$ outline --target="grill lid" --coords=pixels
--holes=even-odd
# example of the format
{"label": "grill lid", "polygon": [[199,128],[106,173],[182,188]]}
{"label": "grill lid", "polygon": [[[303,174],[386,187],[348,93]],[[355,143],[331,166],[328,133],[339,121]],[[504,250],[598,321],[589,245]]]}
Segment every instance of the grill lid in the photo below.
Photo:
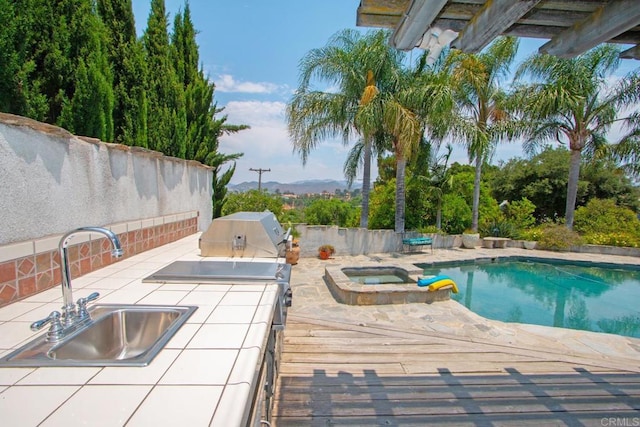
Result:
{"label": "grill lid", "polygon": [[211,225],[200,237],[200,244],[201,256],[208,257],[281,257],[285,256],[287,242],[289,238],[290,230],[285,232],[273,213],[269,211],[262,212],[239,212],[214,219]]}

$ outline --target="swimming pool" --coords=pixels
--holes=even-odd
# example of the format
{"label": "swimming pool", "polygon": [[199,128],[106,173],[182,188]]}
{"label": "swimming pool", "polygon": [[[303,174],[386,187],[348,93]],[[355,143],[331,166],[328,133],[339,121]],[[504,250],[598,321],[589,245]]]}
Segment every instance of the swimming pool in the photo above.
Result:
{"label": "swimming pool", "polygon": [[474,312],[484,317],[500,321],[524,323],[610,333],[640,338],[640,266],[614,266],[610,264],[574,263],[552,260],[535,260],[524,258],[509,259],[478,260],[471,262],[437,264],[416,264],[428,275],[449,275],[457,284],[460,292],[451,296]]}

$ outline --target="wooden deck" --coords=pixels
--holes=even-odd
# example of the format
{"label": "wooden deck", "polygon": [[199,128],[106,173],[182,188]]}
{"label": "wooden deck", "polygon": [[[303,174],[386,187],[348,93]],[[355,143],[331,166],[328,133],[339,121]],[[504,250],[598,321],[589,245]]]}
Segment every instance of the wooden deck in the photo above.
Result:
{"label": "wooden deck", "polygon": [[595,359],[564,355],[552,351],[473,342],[469,340],[446,337],[441,334],[416,333],[381,327],[361,326],[291,315],[288,320],[282,361],[276,389],[273,426],[323,426],[330,425],[395,426],[454,425],[458,426],[545,425],[592,426],[640,425],[640,375],[637,361]]}

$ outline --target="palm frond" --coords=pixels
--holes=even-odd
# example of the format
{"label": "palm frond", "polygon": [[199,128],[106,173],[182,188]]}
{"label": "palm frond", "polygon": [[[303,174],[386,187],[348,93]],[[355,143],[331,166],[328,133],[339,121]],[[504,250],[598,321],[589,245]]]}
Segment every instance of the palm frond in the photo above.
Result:
{"label": "palm frond", "polygon": [[629,130],[617,143],[610,145],[608,153],[612,159],[618,162],[626,172],[635,177],[640,177],[640,112],[636,111],[625,120],[625,128]]}
{"label": "palm frond", "polygon": [[348,152],[346,161],[345,161],[343,169],[344,174],[347,179],[347,182],[349,186],[353,183],[353,181],[356,177],[359,169],[362,164],[364,148],[365,144],[364,139],[359,139]]}

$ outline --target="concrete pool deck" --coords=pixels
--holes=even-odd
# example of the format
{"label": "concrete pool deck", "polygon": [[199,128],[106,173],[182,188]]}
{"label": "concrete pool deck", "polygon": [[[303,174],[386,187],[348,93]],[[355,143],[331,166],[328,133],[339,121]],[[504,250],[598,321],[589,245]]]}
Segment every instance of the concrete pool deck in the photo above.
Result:
{"label": "concrete pool deck", "polygon": [[346,305],[337,302],[328,289],[323,279],[325,266],[332,265],[343,267],[386,266],[408,267],[420,263],[456,261],[513,256],[595,262],[640,266],[640,259],[636,257],[541,251],[511,248],[501,249],[489,249],[478,247],[474,249],[449,249],[407,254],[390,253],[353,256],[337,256],[327,261],[311,258],[301,258],[292,273],[293,305],[289,312],[290,318],[302,321],[315,319],[329,321],[352,326],[380,328],[393,331],[425,333],[479,343],[488,343],[526,350],[545,351],[563,360],[580,359],[598,360],[599,365],[634,372],[640,372],[640,339],[607,334],[525,324],[507,323],[487,319],[477,315],[456,301],[441,301],[430,304],[420,303],[381,305]]}

